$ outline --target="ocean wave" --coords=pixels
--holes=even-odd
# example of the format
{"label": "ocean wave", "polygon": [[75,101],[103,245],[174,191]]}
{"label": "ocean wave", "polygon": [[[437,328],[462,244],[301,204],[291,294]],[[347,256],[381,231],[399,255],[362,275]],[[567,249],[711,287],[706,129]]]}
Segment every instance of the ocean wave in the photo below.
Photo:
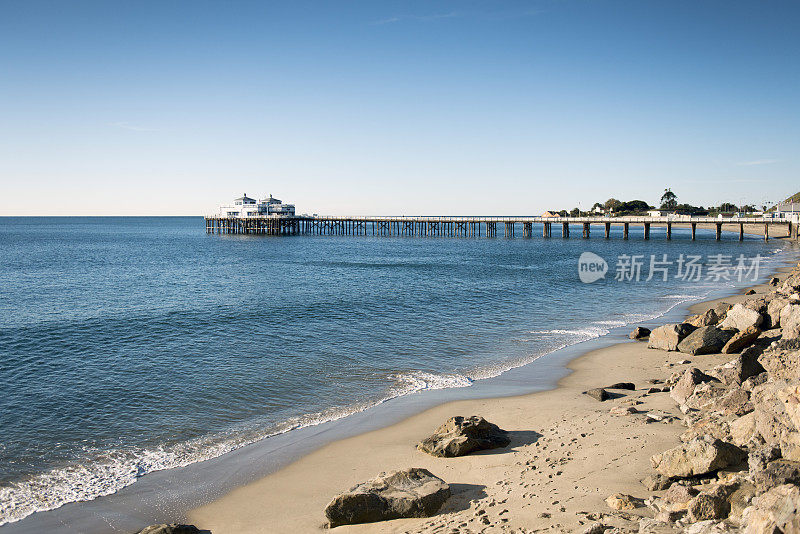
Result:
{"label": "ocean wave", "polygon": [[474,380],[466,376],[455,374],[436,374],[420,371],[392,374],[388,378],[395,383],[384,397],[344,407],[338,407],[289,419],[280,424],[261,431],[233,431],[152,449],[132,448],[109,451],[85,450],[83,456],[88,460],[50,470],[0,487],[0,526],[20,520],[36,512],[52,510],[72,502],[88,501],[114,493],[134,483],[146,474],[185,466],[212,459],[263,439],[298,429],[334,421],[362,411],[392,399],[419,391],[471,386]]}
{"label": "ocean wave", "polygon": [[435,374],[419,371],[411,371],[413,372],[400,373],[389,376],[398,383],[394,390],[398,396],[407,394],[419,391],[463,387],[472,386],[473,380],[467,376],[456,374]]}

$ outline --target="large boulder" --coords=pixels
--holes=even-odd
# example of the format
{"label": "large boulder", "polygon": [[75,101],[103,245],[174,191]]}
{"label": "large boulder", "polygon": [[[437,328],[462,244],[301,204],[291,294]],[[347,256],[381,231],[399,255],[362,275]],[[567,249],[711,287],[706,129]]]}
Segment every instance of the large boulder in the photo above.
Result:
{"label": "large boulder", "polygon": [[704,373],[696,368],[691,368],[686,370],[676,384],[672,388],[669,395],[679,404],[684,404],[693,393],[697,385],[705,382],[716,381],[717,379]]}
{"label": "large boulder", "polygon": [[720,327],[724,329],[733,329],[743,331],[752,326],[758,327],[763,323],[764,319],[763,315],[758,311],[739,303],[733,306],[727,313],[725,319],[720,323]]}
{"label": "large boulder", "polygon": [[730,512],[730,504],[727,497],[733,492],[733,488],[725,486],[718,486],[712,489],[704,491],[700,493],[687,504],[687,510],[690,521],[695,522],[707,520],[717,520],[726,518]]}
{"label": "large boulder", "polygon": [[800,490],[797,486],[786,484],[771,489],[757,498],[756,505],[746,509],[743,514],[746,524],[745,534],[771,534],[782,533],[787,534],[800,532]]}
{"label": "large boulder", "polygon": [[790,302],[788,296],[777,295],[772,298],[768,304],[765,319],[766,327],[771,328],[776,328],[780,326],[780,314],[784,307]]}
{"label": "large boulder", "polygon": [[[791,380],[800,379],[800,339],[783,340],[773,343],[770,348],[759,355],[758,360],[760,364],[766,371],[771,379],[780,380]],[[744,352],[756,349],[756,347],[751,347]]]}
{"label": "large boulder", "polygon": [[437,457],[453,457],[462,456],[475,451],[509,446],[511,441],[508,432],[478,416],[465,417],[457,416],[449,419],[430,436],[418,444],[418,449]]}
{"label": "large boulder", "polygon": [[714,325],[718,324],[722,318],[715,312],[717,311],[713,308],[707,310],[703,313],[691,316],[685,321],[686,323],[696,327],[700,327]]}
{"label": "large boulder", "polygon": [[677,349],[681,352],[696,355],[719,353],[722,349],[735,333],[733,330],[726,330],[720,329],[714,326],[706,326],[698,328],[688,335],[678,344]]}
{"label": "large boulder", "polygon": [[749,378],[764,372],[764,367],[760,364],[758,359],[761,354],[761,350],[756,347],[749,347],[740,354],[730,361],[720,366],[713,368],[708,371],[708,375],[712,376],[724,384],[729,385],[741,385]]}
{"label": "large boulder", "polygon": [[708,473],[743,462],[747,457],[746,453],[734,445],[707,436],[703,438],[698,438],[658,454],[651,456],[651,465],[656,471],[665,476],[672,477],[690,477]]}
{"label": "large boulder", "polygon": [[722,348],[721,353],[728,354],[737,353],[750,346],[758,339],[761,334],[761,330],[757,327],[753,326],[743,331],[740,331],[734,334]]}
{"label": "large boulder", "polygon": [[348,524],[367,523],[401,518],[422,517],[429,517],[436,513],[450,496],[450,488],[443,480],[435,476],[425,469],[411,468],[380,475],[371,481],[357,485],[347,492],[337,496],[326,506],[325,513],[331,527]]}
{"label": "large boulder", "polygon": [[648,348],[672,351],[678,350],[678,344],[696,328],[685,323],[679,324],[669,324],[661,326],[651,331],[648,342]]}
{"label": "large boulder", "polygon": [[800,462],[781,458],[768,462],[764,468],[758,471],[753,474],[753,480],[760,490],[764,491],[770,488],[787,483],[800,484]]}
{"label": "large boulder", "polygon": [[783,331],[783,339],[795,339],[800,337],[800,304],[788,304],[780,311],[780,324]]}
{"label": "large boulder", "polygon": [[755,416],[754,412],[750,412],[729,423],[729,430],[732,442],[737,446],[742,447],[747,445],[758,438],[758,434],[755,423]]}
{"label": "large boulder", "polygon": [[159,525],[153,525],[146,527],[136,534],[198,534],[201,532],[195,525],[181,524],[161,524]]}
{"label": "large boulder", "polygon": [[780,399],[779,392],[790,385],[785,380],[775,380],[756,386],[751,393],[751,401],[754,407],[755,428],[768,446],[781,446],[782,442],[786,441],[786,435],[794,426],[785,408],[784,402]]}

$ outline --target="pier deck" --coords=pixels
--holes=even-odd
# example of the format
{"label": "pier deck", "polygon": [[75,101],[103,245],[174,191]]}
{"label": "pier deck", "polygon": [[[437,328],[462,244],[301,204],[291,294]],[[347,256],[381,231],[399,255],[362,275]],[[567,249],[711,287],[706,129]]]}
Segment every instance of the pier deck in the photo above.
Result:
{"label": "pier deck", "polygon": [[770,239],[770,226],[777,231],[782,230],[784,235],[798,240],[798,215],[791,219],[694,217],[684,216],[664,217],[629,216],[625,217],[545,217],[537,216],[503,217],[415,216],[403,217],[379,217],[357,216],[353,217],[319,216],[225,218],[211,216],[205,218],[206,233],[229,234],[289,235],[342,235],[353,236],[368,235],[377,236],[496,237],[500,226],[505,237],[515,237],[521,228],[521,237],[532,237],[535,225],[545,238],[552,237],[552,225],[561,226],[561,237],[568,238],[572,227],[577,226],[583,238],[589,238],[593,227],[601,227],[604,238],[610,238],[612,226],[622,226],[624,239],[628,239],[631,226],[641,227],[644,239],[649,239],[651,227],[666,227],[666,238],[671,240],[673,227],[691,227],[691,238],[695,239],[698,224],[716,229],[716,240],[721,239],[723,227],[738,227],[739,240],[744,240],[744,226],[763,226],[765,240]]}

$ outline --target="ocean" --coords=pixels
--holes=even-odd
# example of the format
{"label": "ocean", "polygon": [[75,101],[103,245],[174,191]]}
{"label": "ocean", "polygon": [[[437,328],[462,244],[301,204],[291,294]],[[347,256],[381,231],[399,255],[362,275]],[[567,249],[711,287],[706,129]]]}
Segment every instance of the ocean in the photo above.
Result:
{"label": "ocean", "polygon": [[[751,285],[754,273],[735,268],[740,255],[750,268],[757,254],[761,276],[780,259],[781,243],[748,236],[742,243],[728,233],[718,242],[711,231],[698,230],[698,240],[691,243],[687,229],[673,229],[673,241],[666,241],[663,228],[653,228],[648,242],[634,226],[627,242],[616,227],[608,241],[596,233],[587,241],[575,227],[569,240],[561,238],[557,227],[549,240],[534,232],[533,238],[469,238],[206,235],[202,217],[10,218],[0,218],[0,479],[0,525],[69,503],[111,494],[153,472],[203,461],[271,436],[336,419],[428,389],[464,388],[548,355],[560,348],[602,336],[611,329],[654,319],[681,304],[723,289]],[[607,262],[606,276],[591,283],[581,283],[577,260],[587,251]],[[690,256],[700,275],[685,276]]]}

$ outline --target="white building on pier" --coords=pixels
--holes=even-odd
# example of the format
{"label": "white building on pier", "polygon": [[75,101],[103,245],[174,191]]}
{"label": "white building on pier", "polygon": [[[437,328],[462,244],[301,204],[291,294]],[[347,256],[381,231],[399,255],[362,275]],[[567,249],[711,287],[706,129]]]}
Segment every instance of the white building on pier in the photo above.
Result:
{"label": "white building on pier", "polygon": [[295,217],[295,206],[292,204],[285,204],[280,200],[271,195],[267,198],[258,201],[243,194],[243,196],[235,199],[232,205],[226,205],[220,206],[218,216],[222,218],[274,217]]}

